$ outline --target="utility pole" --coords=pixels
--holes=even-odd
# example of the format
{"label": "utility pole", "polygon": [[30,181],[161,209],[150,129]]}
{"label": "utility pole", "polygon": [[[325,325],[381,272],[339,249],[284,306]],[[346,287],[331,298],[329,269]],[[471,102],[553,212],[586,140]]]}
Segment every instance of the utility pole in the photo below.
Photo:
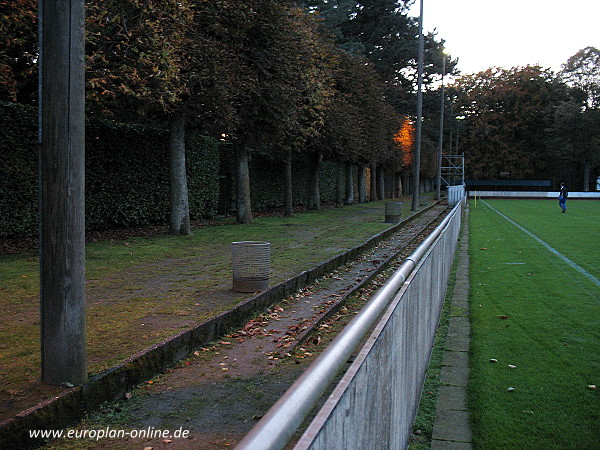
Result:
{"label": "utility pole", "polygon": [[41,363],[42,381],[51,384],[81,385],[87,380],[87,363],[85,321],[85,212],[84,189],[85,137],[84,60],[84,0],[39,0],[40,82],[39,124],[40,154],[40,289]]}
{"label": "utility pole", "polygon": [[441,200],[441,178],[442,164],[443,142],[444,123],[445,109],[445,88],[444,84],[446,56],[442,52],[442,69],[441,92],[440,118],[439,131],[438,151],[437,158],[438,162],[437,166],[436,189],[436,200]]}
{"label": "utility pole", "polygon": [[412,211],[416,211],[419,206],[420,176],[420,160],[422,133],[422,100],[423,96],[422,91],[423,66],[424,54],[423,18],[423,0],[420,0],[419,34],[418,43],[418,80],[417,103],[417,115],[416,134],[415,151],[413,163],[413,180]]}

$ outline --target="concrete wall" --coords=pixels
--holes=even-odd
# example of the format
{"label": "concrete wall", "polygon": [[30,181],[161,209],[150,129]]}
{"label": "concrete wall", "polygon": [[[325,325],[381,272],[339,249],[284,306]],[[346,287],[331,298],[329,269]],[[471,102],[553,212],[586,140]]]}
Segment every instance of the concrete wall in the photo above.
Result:
{"label": "concrete wall", "polygon": [[369,337],[355,360],[298,443],[295,449],[406,449],[417,408],[444,298],[461,224],[460,208],[445,230],[431,247],[401,288]]}
{"label": "concrete wall", "polygon": [[462,200],[465,194],[465,185],[456,185],[454,186],[448,186],[448,204],[452,207]]}

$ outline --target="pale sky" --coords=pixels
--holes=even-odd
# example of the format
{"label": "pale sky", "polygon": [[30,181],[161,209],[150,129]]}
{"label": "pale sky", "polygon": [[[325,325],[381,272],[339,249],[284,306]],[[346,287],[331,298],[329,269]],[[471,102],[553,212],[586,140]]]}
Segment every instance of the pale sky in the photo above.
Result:
{"label": "pale sky", "polygon": [[[508,68],[539,63],[542,67],[558,71],[567,60],[579,50],[588,46],[600,47],[600,0],[424,0],[423,28],[425,33],[437,29],[437,40],[444,39],[446,48],[453,58],[459,58],[458,67],[463,74],[475,73],[493,66]],[[419,17],[420,0],[416,0],[408,15]]]}

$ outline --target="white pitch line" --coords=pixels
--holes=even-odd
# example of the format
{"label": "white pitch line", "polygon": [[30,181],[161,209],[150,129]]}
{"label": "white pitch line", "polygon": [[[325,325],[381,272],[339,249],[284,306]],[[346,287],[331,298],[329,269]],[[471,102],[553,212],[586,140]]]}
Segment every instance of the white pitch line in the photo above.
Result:
{"label": "white pitch line", "polygon": [[586,277],[591,281],[598,286],[600,286],[600,280],[588,272],[582,267],[577,264],[565,256],[545,242],[535,235],[490,205],[486,201],[482,200],[482,201],[485,205],[514,225],[534,239],[545,247],[551,252],[557,256],[566,263],[570,266],[578,271]]}

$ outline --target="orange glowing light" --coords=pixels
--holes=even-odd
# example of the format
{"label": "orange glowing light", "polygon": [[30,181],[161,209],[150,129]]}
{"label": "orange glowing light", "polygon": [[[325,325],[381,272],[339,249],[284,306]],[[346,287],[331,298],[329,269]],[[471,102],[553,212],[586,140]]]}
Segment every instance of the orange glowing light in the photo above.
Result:
{"label": "orange glowing light", "polygon": [[414,137],[415,133],[414,124],[408,117],[404,117],[400,129],[394,136],[394,141],[397,147],[400,151],[402,155],[402,163],[405,168],[412,164],[413,156]]}

